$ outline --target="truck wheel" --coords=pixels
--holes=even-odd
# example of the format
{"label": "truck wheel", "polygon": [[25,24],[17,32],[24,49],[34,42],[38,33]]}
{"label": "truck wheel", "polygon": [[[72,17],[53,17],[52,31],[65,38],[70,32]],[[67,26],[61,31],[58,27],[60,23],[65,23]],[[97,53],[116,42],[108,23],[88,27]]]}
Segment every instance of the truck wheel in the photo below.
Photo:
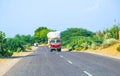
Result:
{"label": "truck wheel", "polygon": [[59,50],[58,48],[58,52],[61,52],[61,47]]}

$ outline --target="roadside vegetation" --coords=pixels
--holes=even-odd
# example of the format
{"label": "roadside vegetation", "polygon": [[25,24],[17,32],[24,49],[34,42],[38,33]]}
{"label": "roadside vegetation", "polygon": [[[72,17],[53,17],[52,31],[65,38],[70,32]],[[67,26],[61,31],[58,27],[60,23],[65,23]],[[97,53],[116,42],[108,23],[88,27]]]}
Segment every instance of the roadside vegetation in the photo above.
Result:
{"label": "roadside vegetation", "polygon": [[118,47],[117,45],[117,49],[116,47],[117,51],[119,51],[120,53],[120,45]]}
{"label": "roadside vegetation", "polygon": [[[80,50],[78,51],[83,50],[92,49],[94,50],[99,49],[103,49],[108,47],[114,44],[120,42],[118,41],[119,37],[118,33],[120,30],[120,25],[112,25],[114,26],[110,28],[103,31],[101,31],[93,32],[86,29],[80,28],[69,28],[63,31],[62,32],[62,48],[66,48],[70,50],[68,51],[76,50]],[[23,52],[27,50],[31,50],[31,48],[29,47],[33,46],[34,43],[45,44],[47,44],[47,33],[52,31],[56,31],[55,30],[49,29],[46,27],[41,27],[37,28],[34,32],[34,35],[33,36],[29,35],[21,35],[17,34],[15,37],[11,38],[6,38],[5,33],[1,31],[0,32],[0,57],[8,57],[13,55],[13,52],[19,52],[23,51]],[[120,50],[120,45],[117,47],[116,48],[119,52]]]}
{"label": "roadside vegetation", "polygon": [[28,35],[21,35],[17,34],[15,37],[11,38],[6,38],[5,33],[1,31],[0,32],[0,57],[8,57],[12,56],[14,52],[24,52],[28,50],[31,50],[31,46],[33,46],[35,42],[36,43],[40,43],[38,44],[47,43],[47,36],[46,36],[48,32],[52,31],[54,30],[51,30],[45,27],[40,27],[38,28],[34,31],[34,36]]}
{"label": "roadside vegetation", "polygon": [[[116,43],[118,43],[119,36],[118,32],[120,31],[120,25],[115,25],[111,28],[107,29],[103,31],[93,32],[85,29],[79,28],[70,28],[62,32],[62,40],[63,48],[66,48],[70,50],[68,51],[76,50],[80,50],[78,51],[83,50],[92,49],[94,50],[99,49],[103,49],[108,47]],[[119,47],[118,45],[118,49],[119,51]]]}
{"label": "roadside vegetation", "polygon": [[47,33],[52,31],[54,30],[49,29],[46,27],[40,27],[36,29],[34,33],[34,38],[35,42],[42,44],[47,44]]}
{"label": "roadside vegetation", "polygon": [[33,41],[34,41],[32,36],[28,35],[17,35],[13,38],[7,38],[5,37],[5,33],[1,32],[0,33],[0,41],[1,39],[0,44],[0,57],[8,57],[13,55],[13,52],[22,52],[23,50],[23,52],[29,49],[30,50],[31,50],[30,47],[33,43]]}

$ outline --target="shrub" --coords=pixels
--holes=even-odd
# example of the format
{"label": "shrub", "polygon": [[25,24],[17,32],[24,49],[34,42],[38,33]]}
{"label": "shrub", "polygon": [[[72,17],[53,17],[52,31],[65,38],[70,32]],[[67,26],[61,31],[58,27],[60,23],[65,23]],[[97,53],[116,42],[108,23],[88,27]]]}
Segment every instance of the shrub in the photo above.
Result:
{"label": "shrub", "polygon": [[92,43],[90,48],[94,50],[98,49],[97,48],[97,43]]}
{"label": "shrub", "polygon": [[31,45],[29,44],[25,45],[24,44],[25,50],[32,50],[31,47]]}
{"label": "shrub", "polygon": [[120,52],[120,45],[115,49],[118,49],[116,50]]}
{"label": "shrub", "polygon": [[3,57],[0,53],[0,58],[4,58]]}
{"label": "shrub", "polygon": [[71,47],[69,50],[68,48],[68,51],[72,51]]}
{"label": "shrub", "polygon": [[84,48],[80,45],[82,44],[78,44],[74,46],[75,51],[76,50],[80,50],[79,51],[83,49]]}
{"label": "shrub", "polygon": [[12,52],[9,51],[6,45],[6,43],[5,32],[4,34],[1,30],[0,33],[0,57],[7,57],[12,55]]}
{"label": "shrub", "polygon": [[88,49],[88,43],[86,42],[84,43],[82,43],[81,46],[82,46],[84,50]]}
{"label": "shrub", "polygon": [[7,57],[14,55],[13,54],[13,52],[9,50],[8,49],[8,53],[5,53],[4,56]]}
{"label": "shrub", "polygon": [[102,43],[102,48],[106,48],[118,42],[116,39],[112,38],[110,39],[108,39],[104,40],[103,45]]}

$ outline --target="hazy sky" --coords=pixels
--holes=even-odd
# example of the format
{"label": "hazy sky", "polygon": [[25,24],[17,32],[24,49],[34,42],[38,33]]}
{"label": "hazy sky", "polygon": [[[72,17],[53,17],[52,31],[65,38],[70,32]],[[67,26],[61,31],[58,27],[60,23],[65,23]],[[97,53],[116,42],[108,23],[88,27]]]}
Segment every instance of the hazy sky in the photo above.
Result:
{"label": "hazy sky", "polygon": [[68,28],[74,27],[83,28],[87,29],[91,31],[104,30],[104,29],[112,27],[113,23],[114,25],[114,21],[116,18],[116,23],[120,23],[120,0],[0,0],[0,30],[4,32],[5,32],[7,37],[13,37],[17,34],[29,34],[33,35],[35,29],[36,29],[39,27],[43,26],[47,27],[51,29],[62,31]]}

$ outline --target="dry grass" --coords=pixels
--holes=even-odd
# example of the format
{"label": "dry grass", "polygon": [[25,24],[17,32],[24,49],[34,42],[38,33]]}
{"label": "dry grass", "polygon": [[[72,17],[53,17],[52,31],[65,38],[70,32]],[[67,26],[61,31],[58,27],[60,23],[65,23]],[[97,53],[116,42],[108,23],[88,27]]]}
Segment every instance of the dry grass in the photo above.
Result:
{"label": "dry grass", "polygon": [[113,56],[118,57],[120,57],[120,51],[119,53],[116,49],[120,44],[120,43],[118,43],[114,44],[114,45],[104,49],[91,50],[87,50],[86,52],[90,52],[99,53],[105,55]]}
{"label": "dry grass", "polygon": [[39,46],[48,46],[48,44],[42,44]]}

